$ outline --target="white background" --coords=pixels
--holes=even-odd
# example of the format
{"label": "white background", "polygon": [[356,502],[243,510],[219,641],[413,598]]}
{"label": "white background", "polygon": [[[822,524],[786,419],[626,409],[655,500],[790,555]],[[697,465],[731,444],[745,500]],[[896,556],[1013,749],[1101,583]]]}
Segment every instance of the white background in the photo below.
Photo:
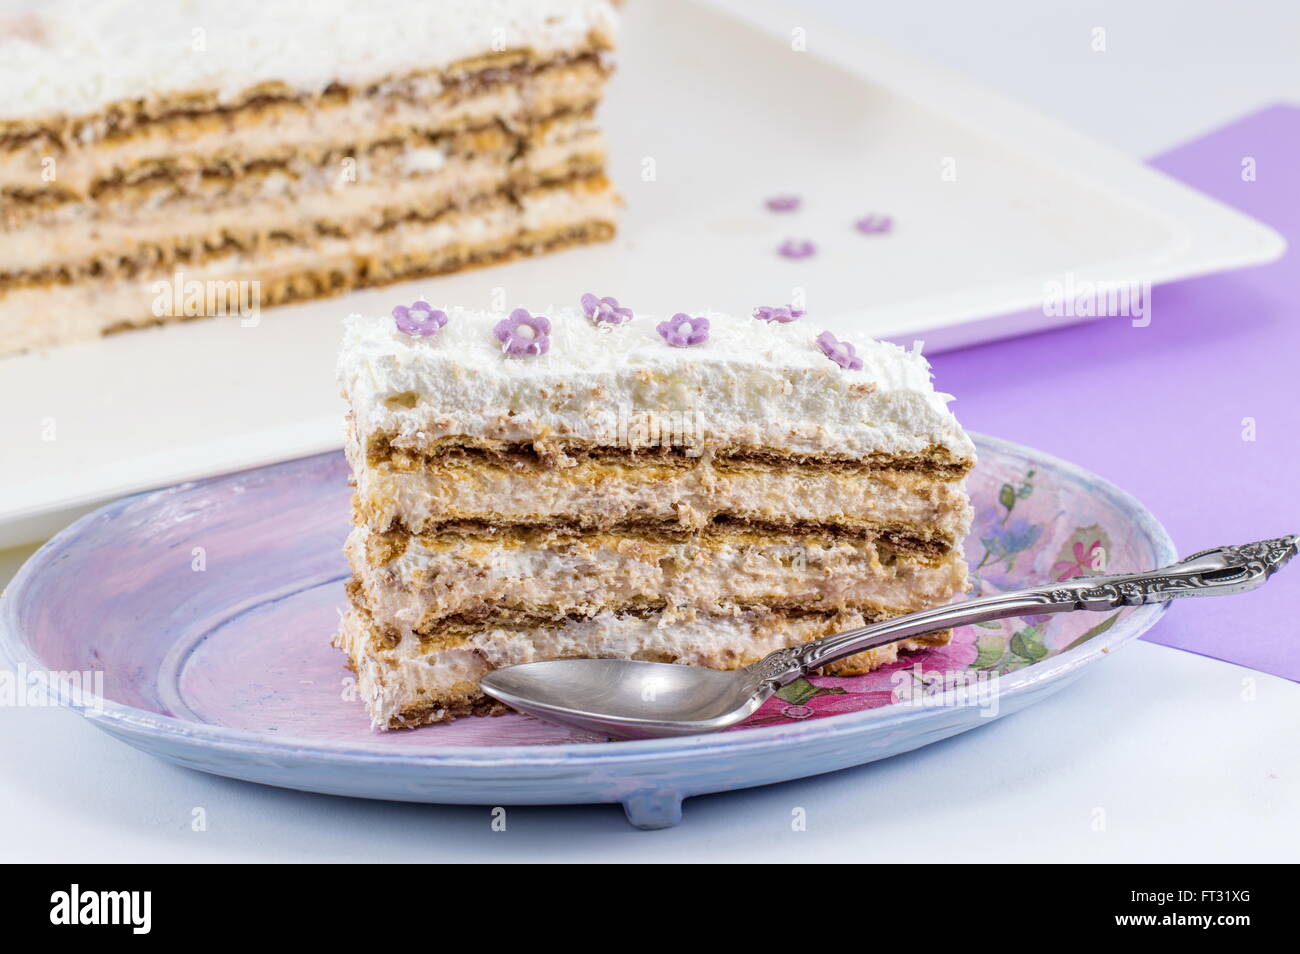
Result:
{"label": "white background", "polygon": [[[908,0],[896,3],[858,0],[801,0],[797,5],[823,19],[872,33],[892,45],[952,68],[1134,156],[1149,157],[1260,107],[1281,101],[1300,102],[1300,3],[1289,0],[990,0],[982,3],[959,0]],[[1092,52],[1093,29],[1105,29],[1105,53]]]}
{"label": "white background", "polygon": [[[0,710],[0,860],[88,861],[201,860],[500,861],[598,860],[961,861],[1018,860],[1143,861],[1294,860],[1300,848],[1295,726],[1300,723],[1300,685],[1159,646],[1139,643],[1108,660],[1058,697],[970,734],[874,765],[766,789],[688,800],[682,826],[648,834],[628,827],[618,807],[511,808],[505,832],[492,832],[487,808],[392,805],[281,791],[180,770],[114,742],[66,710]],[[1024,0],[881,3],[804,0],[820,18],[875,33],[899,47],[943,63],[1139,157],[1157,153],[1249,111],[1283,100],[1300,101],[1300,5],[1290,0],[1071,2]],[[0,579],[6,581],[26,552],[0,552]],[[1106,30],[1106,53],[1089,49],[1096,26]],[[806,811],[807,831],[791,831],[793,810]],[[205,811],[207,830],[192,831],[194,809]],[[1197,608],[1177,605],[1164,625]]]}

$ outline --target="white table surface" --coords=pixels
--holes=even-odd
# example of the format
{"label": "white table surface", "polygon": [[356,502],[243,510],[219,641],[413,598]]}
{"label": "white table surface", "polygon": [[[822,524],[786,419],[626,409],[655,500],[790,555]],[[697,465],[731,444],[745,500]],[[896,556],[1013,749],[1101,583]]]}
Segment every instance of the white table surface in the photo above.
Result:
{"label": "white table surface", "polygon": [[[492,831],[488,808],[400,805],[295,793],[203,775],[163,763],[108,738],[68,710],[0,708],[0,861],[679,861],[1166,861],[1294,861],[1300,850],[1300,775],[1296,765],[1300,685],[1153,644],[1139,643],[1117,653],[1059,696],[972,733],[870,766],[780,786],[688,800],[679,828],[643,833],[628,826],[619,807],[509,808],[506,831]],[[1078,0],[1067,9],[1033,0],[1005,0],[989,5],[923,0],[907,4],[802,0],[819,18],[873,31],[901,48],[937,59],[1138,156],[1154,154],[1237,116],[1280,100],[1300,101],[1300,6],[1288,0],[1103,2]],[[0,583],[6,582],[29,550],[0,551]],[[1106,52],[1089,49],[1095,26],[1106,30]],[[1175,626],[1191,605],[1177,606],[1160,625]],[[794,810],[806,812],[806,831],[791,830]],[[191,829],[197,808],[206,815],[206,831]]]}

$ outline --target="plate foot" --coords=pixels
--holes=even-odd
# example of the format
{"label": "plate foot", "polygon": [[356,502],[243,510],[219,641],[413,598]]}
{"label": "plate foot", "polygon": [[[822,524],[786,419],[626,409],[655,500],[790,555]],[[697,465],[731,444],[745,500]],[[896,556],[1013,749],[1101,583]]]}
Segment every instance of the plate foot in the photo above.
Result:
{"label": "plate foot", "polygon": [[655,830],[674,826],[680,822],[682,815],[682,796],[677,791],[656,791],[637,793],[624,800],[623,805],[628,821],[634,826],[643,830]]}

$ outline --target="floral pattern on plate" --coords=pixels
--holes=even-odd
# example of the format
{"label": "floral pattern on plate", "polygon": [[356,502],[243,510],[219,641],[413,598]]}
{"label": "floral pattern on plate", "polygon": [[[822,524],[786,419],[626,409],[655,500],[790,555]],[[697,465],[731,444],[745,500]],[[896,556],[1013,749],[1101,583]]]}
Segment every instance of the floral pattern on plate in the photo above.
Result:
{"label": "floral pattern on plate", "polygon": [[[1144,543],[1136,551],[1124,528],[1117,528],[1116,543],[1106,525],[1114,523],[1113,508],[1103,499],[1078,498],[1071,488],[1023,461],[985,456],[967,481],[975,516],[964,550],[971,569],[972,598],[1055,580],[1142,568]],[[813,676],[785,687],[735,732],[754,726],[788,723],[909,702],[955,686],[976,689],[990,677],[1020,670],[1078,645],[1110,629],[1126,610],[1105,614],[1081,613],[1031,616],[957,628],[949,645],[900,655],[899,661],[864,675],[847,677]]]}

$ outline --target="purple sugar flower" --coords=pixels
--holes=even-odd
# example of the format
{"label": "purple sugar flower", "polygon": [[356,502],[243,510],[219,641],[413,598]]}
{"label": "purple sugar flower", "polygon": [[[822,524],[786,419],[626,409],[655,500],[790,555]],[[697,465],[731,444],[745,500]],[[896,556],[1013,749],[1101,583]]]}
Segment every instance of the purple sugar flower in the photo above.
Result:
{"label": "purple sugar flower", "polygon": [[792,195],[778,195],[770,198],[766,200],[765,204],[768,210],[775,212],[786,212],[798,210],[802,202],[799,196]]}
{"label": "purple sugar flower", "polygon": [[855,228],[862,234],[870,235],[887,233],[892,230],[893,222],[890,216],[870,214],[856,221]]}
{"label": "purple sugar flower", "polygon": [[546,354],[549,350],[550,321],[544,316],[531,316],[528,311],[522,308],[517,308],[506,318],[501,320],[494,328],[495,337],[503,343],[503,351],[510,356],[535,355]]}
{"label": "purple sugar flower", "polygon": [[853,345],[846,341],[838,341],[830,331],[825,331],[815,340],[823,353],[842,368],[849,370],[862,370],[864,361],[856,355],[856,351]]}
{"label": "purple sugar flower", "polygon": [[621,324],[632,319],[633,313],[630,308],[620,306],[618,300],[612,297],[599,298],[591,293],[585,293],[580,300],[582,308],[587,317],[598,324],[602,322],[611,325]]}
{"label": "purple sugar flower", "polygon": [[808,240],[787,239],[778,247],[777,251],[781,256],[792,259],[801,259],[809,257],[815,254],[816,249],[813,243]]}
{"label": "purple sugar flower", "polygon": [[430,337],[438,333],[449,319],[445,311],[433,309],[425,300],[418,300],[410,306],[397,305],[391,310],[398,331],[406,335],[422,337]]}
{"label": "purple sugar flower", "polygon": [[791,322],[806,315],[804,310],[796,308],[792,305],[786,306],[760,306],[754,309],[752,316],[756,319],[771,322],[786,323]]}
{"label": "purple sugar flower", "polygon": [[697,345],[707,340],[709,336],[709,322],[707,318],[701,317],[692,318],[684,313],[677,313],[668,321],[660,323],[656,329],[669,345],[675,347],[688,347]]}

